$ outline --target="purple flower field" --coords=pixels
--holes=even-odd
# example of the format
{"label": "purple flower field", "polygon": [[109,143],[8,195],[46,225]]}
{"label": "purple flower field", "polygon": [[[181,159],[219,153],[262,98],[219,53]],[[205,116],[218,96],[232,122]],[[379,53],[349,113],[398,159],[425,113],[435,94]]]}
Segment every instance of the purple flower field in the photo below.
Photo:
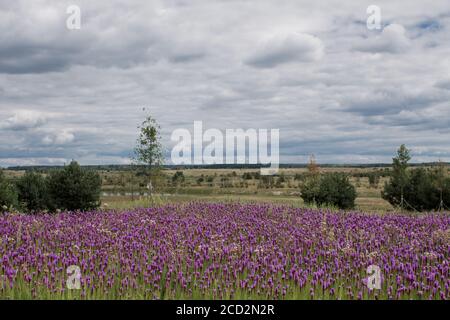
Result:
{"label": "purple flower field", "polygon": [[[260,204],[218,204],[190,203],[119,212],[62,213],[55,215],[26,215],[8,214],[0,216],[0,299],[280,299],[448,299],[450,295],[449,257],[450,249],[450,218],[449,214],[403,215],[371,215],[357,212],[345,213]],[[367,289],[367,268],[371,265],[379,266],[381,273],[381,289]],[[68,289],[66,283],[69,276],[66,269],[70,266],[79,266],[81,273],[81,289]]]}

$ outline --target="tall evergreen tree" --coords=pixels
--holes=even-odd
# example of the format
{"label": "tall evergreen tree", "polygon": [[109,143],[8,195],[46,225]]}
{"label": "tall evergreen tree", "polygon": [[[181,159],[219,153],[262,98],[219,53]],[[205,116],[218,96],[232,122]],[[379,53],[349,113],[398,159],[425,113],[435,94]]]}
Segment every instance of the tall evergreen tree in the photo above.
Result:
{"label": "tall evergreen tree", "polygon": [[409,180],[408,163],[411,159],[410,150],[406,148],[406,147],[403,143],[397,151],[397,156],[393,158],[392,171],[390,180],[385,185],[382,195],[383,198],[388,201],[395,206],[401,206],[403,209],[404,203],[404,198],[405,188],[408,184]]}

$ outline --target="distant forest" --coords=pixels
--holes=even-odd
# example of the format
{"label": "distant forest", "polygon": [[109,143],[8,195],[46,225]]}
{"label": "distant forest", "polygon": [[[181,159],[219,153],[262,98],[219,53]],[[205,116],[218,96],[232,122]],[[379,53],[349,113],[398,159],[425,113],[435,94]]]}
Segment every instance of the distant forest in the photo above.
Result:
{"label": "distant forest", "polygon": [[[271,165],[249,164],[215,164],[211,165],[163,165],[162,169],[173,170],[200,169],[259,169],[264,167],[268,167]],[[388,168],[393,165],[389,163],[374,163],[370,164],[318,164],[323,168]],[[94,170],[107,171],[128,171],[137,169],[143,166],[135,165],[84,165],[82,167]],[[14,166],[6,168],[6,170],[17,171],[39,171],[43,172],[62,167],[60,166]],[[308,164],[292,164],[289,163],[285,164],[280,164],[279,168],[283,169],[296,168],[307,168]],[[431,162],[427,163],[410,163],[410,167],[432,166],[437,165],[439,162]],[[450,165],[450,162],[445,162],[444,165]]]}

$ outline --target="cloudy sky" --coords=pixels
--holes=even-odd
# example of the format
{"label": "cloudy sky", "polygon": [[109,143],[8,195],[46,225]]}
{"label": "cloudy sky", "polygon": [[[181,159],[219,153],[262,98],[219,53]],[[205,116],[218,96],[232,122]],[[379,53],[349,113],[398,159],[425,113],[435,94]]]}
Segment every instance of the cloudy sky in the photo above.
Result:
{"label": "cloudy sky", "polygon": [[[0,166],[42,164],[61,164],[75,158],[84,164],[127,163],[137,135],[137,126],[148,111],[161,124],[163,143],[169,155],[173,144],[169,138],[175,128],[192,129],[194,120],[201,120],[206,128],[280,129],[280,162],[304,162],[312,152],[321,163],[355,163],[388,162],[401,142],[412,148],[415,161],[450,160],[450,0],[366,1],[273,1],[256,0],[88,1],[0,0],[0,159]],[[81,10],[81,29],[72,31],[66,27],[67,8],[76,4]],[[369,15],[366,11],[369,5],[377,5],[381,11],[381,29],[368,30],[366,22]]]}

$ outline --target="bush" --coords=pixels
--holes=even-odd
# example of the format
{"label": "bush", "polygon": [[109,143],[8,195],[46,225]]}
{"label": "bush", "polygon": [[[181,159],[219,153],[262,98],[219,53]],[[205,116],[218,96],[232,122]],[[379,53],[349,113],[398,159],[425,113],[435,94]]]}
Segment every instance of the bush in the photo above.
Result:
{"label": "bush", "polygon": [[421,168],[412,170],[408,170],[408,162],[411,158],[409,154],[409,150],[402,144],[397,153],[397,157],[393,158],[393,168],[391,172],[390,180],[385,185],[382,195],[382,197],[394,206],[399,206],[405,209],[421,211],[435,210],[441,207],[441,199],[444,206],[450,204],[450,179],[447,174],[447,168],[441,164],[433,170]]}
{"label": "bush", "polygon": [[409,182],[405,189],[405,198],[411,206],[417,210],[422,211],[436,209],[438,206],[440,201],[439,196],[439,192],[434,185],[434,178],[432,174],[428,170],[422,169],[417,169],[412,172]]}
{"label": "bush", "polygon": [[2,170],[0,170],[0,212],[3,212],[12,208],[17,208],[18,204],[18,196],[17,191],[14,185],[15,184],[10,183],[5,176]]}
{"label": "bush", "polygon": [[367,174],[369,182],[370,187],[372,187],[374,188],[378,186],[380,179],[380,175],[376,172],[371,172]]}
{"label": "bush", "polygon": [[319,194],[320,186],[320,177],[318,176],[312,176],[307,179],[302,185],[301,196],[305,203],[309,205],[313,205],[317,203],[317,198]]}
{"label": "bush", "polygon": [[48,179],[48,189],[51,201],[49,205],[51,209],[72,210],[82,210],[82,211],[94,209],[100,205],[101,179],[98,173],[81,168],[74,160],[70,164],[63,169],[52,172]]}
{"label": "bush", "polygon": [[17,185],[19,200],[23,207],[30,212],[44,210],[48,208],[49,200],[47,187],[47,183],[43,176],[37,173],[32,172],[28,172],[17,181]]}
{"label": "bush", "polygon": [[267,188],[265,189],[273,188],[274,186],[274,179],[272,176],[268,176],[264,175],[260,177],[259,186],[257,187],[262,188]]}
{"label": "bush", "polygon": [[390,181],[385,183],[384,188],[382,192],[382,198],[387,201],[393,206],[395,207],[400,205],[401,201],[402,191],[401,192],[402,189],[400,185],[397,180],[391,177]]}
{"label": "bush", "polygon": [[319,206],[325,205],[329,205],[336,206],[341,209],[350,209],[355,206],[356,192],[355,188],[350,182],[348,176],[342,174],[336,173],[331,174],[327,174],[322,176],[320,183],[319,194],[316,201]]}
{"label": "bush", "polygon": [[355,206],[356,192],[355,187],[350,182],[348,176],[338,173],[324,174],[320,178],[310,179],[303,185],[301,195],[306,204],[315,204],[319,206],[334,206],[343,209],[351,209]]}
{"label": "bush", "polygon": [[185,181],[185,177],[182,171],[178,171],[173,175],[172,180],[172,184],[176,186],[176,185],[180,185],[184,183]]}
{"label": "bush", "polygon": [[199,185],[200,186],[204,181],[205,180],[203,175],[201,176],[196,180],[198,186]]}
{"label": "bush", "polygon": [[[436,210],[439,206],[441,199],[441,191],[436,182],[438,178],[435,171],[420,168],[409,171],[408,179],[403,191],[403,195],[405,203],[402,204],[405,209],[412,210],[423,211]],[[391,181],[390,183],[386,184],[383,196],[386,199],[393,205],[401,205],[401,189]],[[444,185],[442,189],[442,199],[445,205],[446,204],[450,203],[450,193],[449,189],[450,185],[450,179],[447,178],[443,181]]]}
{"label": "bush", "polygon": [[246,180],[251,180],[253,177],[251,172],[245,172],[242,176],[243,179]]}

